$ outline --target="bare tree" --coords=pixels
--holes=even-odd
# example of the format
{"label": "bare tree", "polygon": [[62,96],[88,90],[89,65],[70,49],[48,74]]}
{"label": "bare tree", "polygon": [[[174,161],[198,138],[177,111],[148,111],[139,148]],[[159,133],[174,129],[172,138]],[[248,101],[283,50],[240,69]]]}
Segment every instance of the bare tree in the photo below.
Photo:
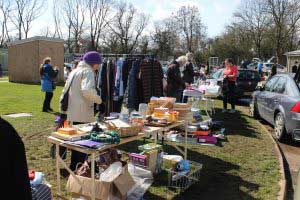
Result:
{"label": "bare tree", "polygon": [[112,24],[108,23],[109,26],[115,35],[117,36],[121,46],[121,49],[122,53],[131,53],[137,46],[139,39],[147,25],[149,20],[149,17],[142,13],[138,13],[137,11],[132,4],[128,4],[125,2],[119,2],[116,9],[116,15],[114,16],[114,20]]}
{"label": "bare tree", "polygon": [[113,1],[109,0],[88,0],[87,5],[88,9],[88,13],[90,30],[90,41],[91,41],[90,45],[90,49],[93,50],[98,50],[99,48],[99,42],[101,34],[109,22],[107,19],[108,15],[109,10],[110,12],[110,7]]}
{"label": "bare tree", "polygon": [[61,21],[62,15],[61,17],[61,12],[60,7],[59,7],[57,2],[55,1],[57,0],[53,0],[53,13],[52,11],[54,23],[55,29],[53,36],[54,38],[58,37],[56,38],[62,38]]}
{"label": "bare tree", "polygon": [[300,18],[300,2],[297,0],[267,0],[267,11],[272,17],[272,18],[274,25],[274,40],[276,44],[276,55],[278,59],[278,62],[282,63],[283,58],[283,54],[285,50],[285,45],[294,34],[298,27],[297,28]]}
{"label": "bare tree", "polygon": [[0,33],[1,31],[0,40],[0,47],[3,47],[6,42],[9,41],[10,41],[10,39],[8,27],[8,22],[10,13],[12,8],[11,7],[11,3],[8,1],[0,0]]}
{"label": "bare tree", "polygon": [[238,26],[242,28],[245,31],[250,34],[251,38],[250,37],[251,41],[253,41],[255,48],[258,57],[261,58],[261,54],[262,42],[265,37],[267,32],[270,25],[270,19],[269,15],[265,12],[266,10],[266,5],[264,0],[246,0],[244,1],[243,1],[241,6],[239,9],[239,11],[234,14],[235,19],[237,20]]}
{"label": "bare tree", "polygon": [[36,20],[43,12],[42,11],[43,6],[44,8],[45,0],[14,0],[15,6],[15,11],[13,15],[12,16],[12,20],[18,31],[18,38],[19,40],[24,38],[26,39],[31,28],[32,22]]}
{"label": "bare tree", "polygon": [[154,30],[154,31],[151,36],[151,38],[154,44],[154,48],[155,54],[157,54],[160,58],[164,59],[168,59],[168,56],[173,55],[174,55],[174,51],[178,45],[178,37],[176,33],[176,28],[171,24],[169,19],[167,19],[160,22],[155,23]]}
{"label": "bare tree", "polygon": [[[71,36],[74,39],[75,53],[79,53],[80,51],[80,41],[82,37],[82,35],[84,31],[85,11],[84,4],[85,0],[68,0],[64,1],[64,13],[66,17],[65,21],[67,25],[69,30],[69,34],[68,38],[69,46],[70,47],[71,40]],[[70,48],[69,51],[71,51]]]}
{"label": "bare tree", "polygon": [[182,37],[183,37],[185,42],[184,41],[183,45],[186,51],[195,51],[199,50],[198,48],[201,41],[204,37],[205,35],[205,31],[206,27],[202,24],[200,13],[197,7],[195,6],[182,6],[177,12],[174,16],[174,21],[175,19],[178,27],[179,33]]}

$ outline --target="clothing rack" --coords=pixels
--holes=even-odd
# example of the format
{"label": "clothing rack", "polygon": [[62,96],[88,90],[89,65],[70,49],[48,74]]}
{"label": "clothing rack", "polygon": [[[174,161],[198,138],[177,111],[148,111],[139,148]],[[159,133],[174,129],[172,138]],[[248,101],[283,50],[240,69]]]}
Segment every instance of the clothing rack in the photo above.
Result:
{"label": "clothing rack", "polygon": [[126,58],[131,57],[154,57],[153,54],[113,54],[107,53],[109,54],[101,54],[102,57],[122,57]]}

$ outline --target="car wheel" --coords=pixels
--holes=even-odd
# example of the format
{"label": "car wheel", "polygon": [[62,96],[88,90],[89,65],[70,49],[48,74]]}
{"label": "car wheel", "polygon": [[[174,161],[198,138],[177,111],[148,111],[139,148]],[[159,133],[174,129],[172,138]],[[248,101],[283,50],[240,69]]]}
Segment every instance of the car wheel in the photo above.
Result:
{"label": "car wheel", "polygon": [[284,122],[284,118],[283,114],[279,112],[276,116],[275,119],[274,132],[275,130],[275,136],[278,141],[283,141],[285,139],[286,135],[286,131]]}
{"label": "car wheel", "polygon": [[253,118],[258,119],[260,119],[260,116],[257,108],[257,104],[255,102],[251,102],[250,105],[250,114]]}

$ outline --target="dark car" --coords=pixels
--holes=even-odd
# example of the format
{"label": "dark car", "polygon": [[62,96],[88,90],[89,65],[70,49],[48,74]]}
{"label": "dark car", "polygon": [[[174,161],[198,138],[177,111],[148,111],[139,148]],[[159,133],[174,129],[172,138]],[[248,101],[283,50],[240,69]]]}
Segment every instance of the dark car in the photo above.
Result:
{"label": "dark car", "polygon": [[259,88],[259,90],[254,92],[252,96],[252,101],[250,106],[250,110],[254,117],[258,118],[259,116],[274,126],[275,134],[276,138],[281,141],[291,135],[293,139],[300,141],[300,93],[299,86],[294,79],[294,75],[285,73],[286,74],[278,74],[268,79],[264,86]]}
{"label": "dark car", "polygon": [[[238,98],[245,96],[250,96],[255,89],[256,89],[258,82],[262,81],[261,80],[261,78],[256,70],[244,69],[238,69],[238,75],[237,82],[236,93]],[[225,69],[219,69],[219,70],[215,72],[212,76],[213,79],[217,79],[218,81],[218,85],[222,86],[223,78],[223,70]]]}

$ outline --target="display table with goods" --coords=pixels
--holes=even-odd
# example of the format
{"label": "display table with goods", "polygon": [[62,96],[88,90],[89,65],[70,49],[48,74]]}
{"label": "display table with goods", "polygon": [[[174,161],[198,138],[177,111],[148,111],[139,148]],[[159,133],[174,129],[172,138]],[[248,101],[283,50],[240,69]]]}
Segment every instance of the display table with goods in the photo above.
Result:
{"label": "display table with goods", "polygon": [[190,97],[194,98],[193,106],[191,107],[196,108],[198,108],[200,104],[201,100],[205,102],[205,106],[204,109],[208,118],[211,118],[211,115],[209,114],[209,110],[211,110],[212,116],[215,112],[215,107],[213,98],[217,98],[221,93],[221,89],[213,80],[207,81],[202,81],[185,89],[183,92],[183,99]]}
{"label": "display table with goods", "polygon": [[[141,117],[137,115],[131,117],[129,122],[119,119],[110,118],[100,123],[95,123],[79,125],[71,127],[60,128],[48,137],[48,141],[56,146],[56,154],[57,192],[59,197],[61,194],[61,182],[60,167],[65,168],[70,174],[67,186],[67,190],[74,195],[89,197],[92,199],[104,199],[111,195],[115,195],[121,199],[125,197],[136,196],[136,190],[141,196],[151,184],[150,178],[143,184],[136,182],[145,180],[135,175],[138,165],[129,165],[120,159],[106,165],[102,173],[107,171],[112,164],[119,163],[114,169],[122,169],[119,175],[109,181],[104,181],[96,177],[96,165],[98,156],[102,157],[113,149],[120,145],[154,135],[162,134],[169,129],[183,125],[187,128],[185,121],[173,121],[165,126],[144,126],[144,121],[136,119]],[[73,172],[62,158],[61,154],[58,150],[62,147],[89,155],[90,164],[84,163]],[[150,151],[142,155],[136,155],[135,159],[133,155],[129,154],[127,160],[138,160],[148,167],[138,169],[144,173],[157,173],[157,158],[161,152],[159,151]],[[129,177],[135,177],[131,185],[124,180],[133,179]],[[187,147],[184,152],[178,148],[186,159]],[[84,173],[84,176],[79,175],[83,169],[84,172],[88,169],[89,173]],[[104,190],[98,188],[106,188],[109,192],[104,192]],[[138,187],[133,190],[135,184],[142,187]],[[97,176],[101,177],[101,174]],[[132,174],[129,169],[131,169]]]}
{"label": "display table with goods", "polygon": [[[79,193],[80,195],[89,197],[94,200],[108,197],[112,193],[120,197],[129,196],[129,191],[133,189],[134,182],[130,183],[124,185],[124,180],[128,180],[130,176],[127,169],[129,167],[120,160],[117,162],[122,163],[121,172],[118,177],[116,177],[112,180],[110,180],[110,184],[102,181],[96,180],[95,176],[96,165],[95,167],[96,157],[104,155],[112,149],[120,145],[144,138],[144,137],[157,131],[157,128],[149,129],[145,132],[142,131],[142,127],[138,128],[134,126],[131,130],[131,135],[129,135],[129,127],[121,127],[117,128],[116,121],[114,121],[116,126],[112,126],[112,121],[99,124],[99,125],[95,123],[76,126],[69,128],[62,128],[48,137],[48,141],[56,146],[56,156],[57,192],[59,197],[61,194],[61,183],[60,166],[66,169],[70,174],[67,187],[73,193]],[[59,146],[86,154],[90,156],[90,166],[86,165],[80,166],[82,169],[90,167],[89,177],[84,177],[78,176],[78,173],[71,170],[63,159],[59,151]],[[109,191],[112,190],[117,190],[106,193],[101,189],[99,193],[99,186]],[[119,130],[122,134],[117,133]],[[117,121],[121,123],[123,122]]]}

